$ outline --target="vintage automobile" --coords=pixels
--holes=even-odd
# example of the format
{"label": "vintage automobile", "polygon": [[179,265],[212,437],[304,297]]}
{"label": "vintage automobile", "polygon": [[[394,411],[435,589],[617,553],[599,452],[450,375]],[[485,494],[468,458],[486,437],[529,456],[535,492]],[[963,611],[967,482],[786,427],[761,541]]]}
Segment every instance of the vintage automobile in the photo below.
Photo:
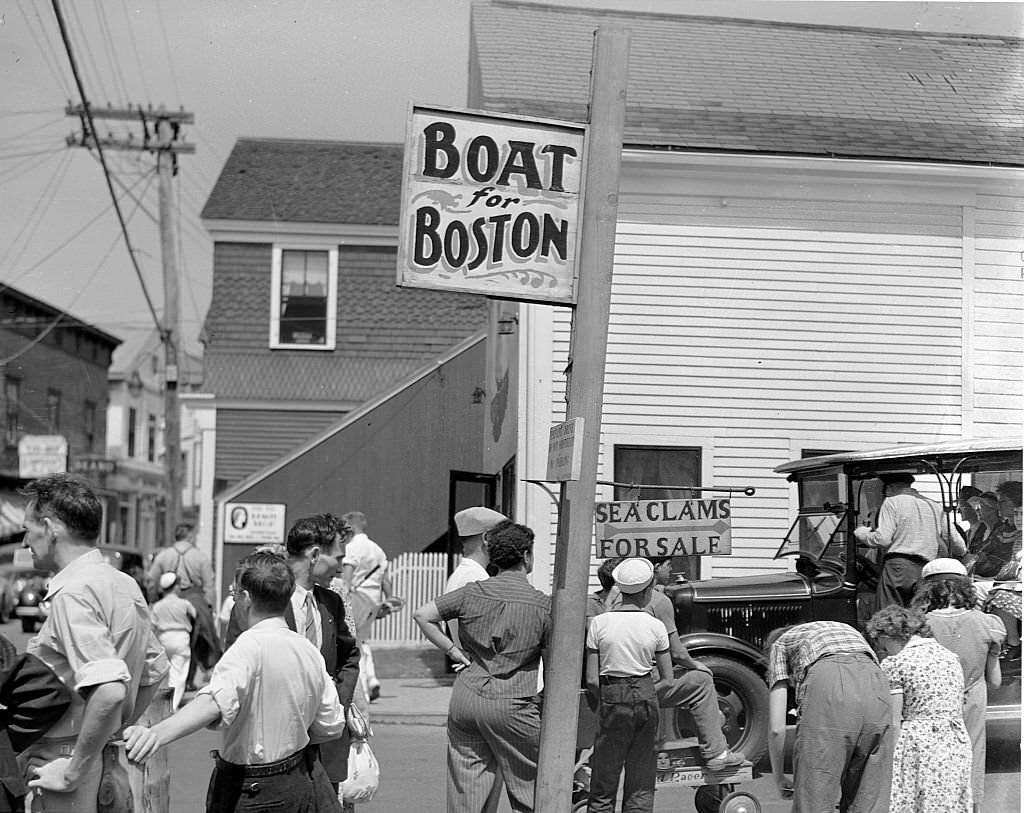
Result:
{"label": "vintage automobile", "polygon": [[[768,721],[765,640],[769,632],[781,626],[815,620],[835,620],[857,625],[870,615],[875,571],[871,551],[858,547],[852,530],[875,517],[883,497],[878,475],[887,472],[913,472],[917,490],[942,504],[950,529],[955,521],[956,498],[962,486],[971,484],[986,491],[1007,480],[1021,481],[1022,448],[1020,439],[989,438],[841,453],[791,461],[775,468],[797,486],[799,510],[775,557],[796,559],[794,572],[688,582],[667,588],[675,604],[677,628],[684,645],[714,671],[721,706],[726,716],[729,743],[755,761],[767,750]],[[1003,662],[1003,686],[989,695],[988,727],[1008,726],[1007,736],[1020,739],[1020,660]],[[694,732],[687,713],[675,714],[673,737],[688,737]]]}
{"label": "vintage automobile", "polygon": [[13,611],[13,616],[19,619],[22,631],[26,633],[33,633],[46,617],[47,609],[45,598],[47,587],[51,574],[41,570],[27,569],[14,572],[14,585],[17,596]]}

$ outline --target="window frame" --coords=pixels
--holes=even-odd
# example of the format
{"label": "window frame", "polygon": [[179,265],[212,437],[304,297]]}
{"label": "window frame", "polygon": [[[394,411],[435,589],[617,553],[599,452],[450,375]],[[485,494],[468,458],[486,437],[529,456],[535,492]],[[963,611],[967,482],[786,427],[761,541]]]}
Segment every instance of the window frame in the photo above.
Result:
{"label": "window frame", "polygon": [[[271,349],[306,350],[311,351],[333,351],[336,347],[338,271],[339,246],[311,245],[283,243],[272,245],[272,260],[269,345]],[[282,342],[280,336],[281,286],[283,253],[287,251],[319,252],[328,254],[327,306],[325,340],[323,344],[301,344]]]}

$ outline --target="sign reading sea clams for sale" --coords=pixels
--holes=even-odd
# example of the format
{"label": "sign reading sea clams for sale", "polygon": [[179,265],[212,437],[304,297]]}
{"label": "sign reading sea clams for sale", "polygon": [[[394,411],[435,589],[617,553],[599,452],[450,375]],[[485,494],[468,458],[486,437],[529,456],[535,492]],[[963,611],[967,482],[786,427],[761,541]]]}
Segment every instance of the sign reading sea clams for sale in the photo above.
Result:
{"label": "sign reading sea clams for sale", "polygon": [[575,305],[582,182],[586,125],[477,112],[411,106],[404,158],[397,282],[401,286],[468,292],[524,301]]}

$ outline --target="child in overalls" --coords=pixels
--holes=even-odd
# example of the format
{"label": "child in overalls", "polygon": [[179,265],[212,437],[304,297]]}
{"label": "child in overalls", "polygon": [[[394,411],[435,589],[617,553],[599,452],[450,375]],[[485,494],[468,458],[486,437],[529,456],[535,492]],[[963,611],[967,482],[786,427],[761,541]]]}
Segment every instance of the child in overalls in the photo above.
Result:
{"label": "child in overalls", "polygon": [[[656,775],[655,748],[659,719],[658,691],[668,689],[673,677],[668,635],[665,624],[644,611],[652,590],[654,567],[646,558],[628,558],[615,567],[611,576],[622,595],[622,605],[593,618],[588,628],[586,644],[586,679],[589,692],[598,699],[598,731],[591,763],[592,774],[588,813],[611,813],[614,809],[620,774],[624,770],[622,813],[652,813]],[[659,678],[654,680],[654,664]]]}

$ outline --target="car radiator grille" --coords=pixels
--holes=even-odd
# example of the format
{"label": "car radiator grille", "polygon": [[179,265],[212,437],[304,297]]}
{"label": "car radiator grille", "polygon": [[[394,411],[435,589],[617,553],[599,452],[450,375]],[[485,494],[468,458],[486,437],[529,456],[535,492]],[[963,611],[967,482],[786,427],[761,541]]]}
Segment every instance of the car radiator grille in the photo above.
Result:
{"label": "car radiator grille", "polygon": [[747,642],[759,649],[763,649],[765,640],[770,632],[776,628],[802,622],[801,614],[807,607],[806,602],[780,603],[774,602],[768,603],[746,602],[741,604],[712,606],[707,608],[707,631],[733,636]]}

